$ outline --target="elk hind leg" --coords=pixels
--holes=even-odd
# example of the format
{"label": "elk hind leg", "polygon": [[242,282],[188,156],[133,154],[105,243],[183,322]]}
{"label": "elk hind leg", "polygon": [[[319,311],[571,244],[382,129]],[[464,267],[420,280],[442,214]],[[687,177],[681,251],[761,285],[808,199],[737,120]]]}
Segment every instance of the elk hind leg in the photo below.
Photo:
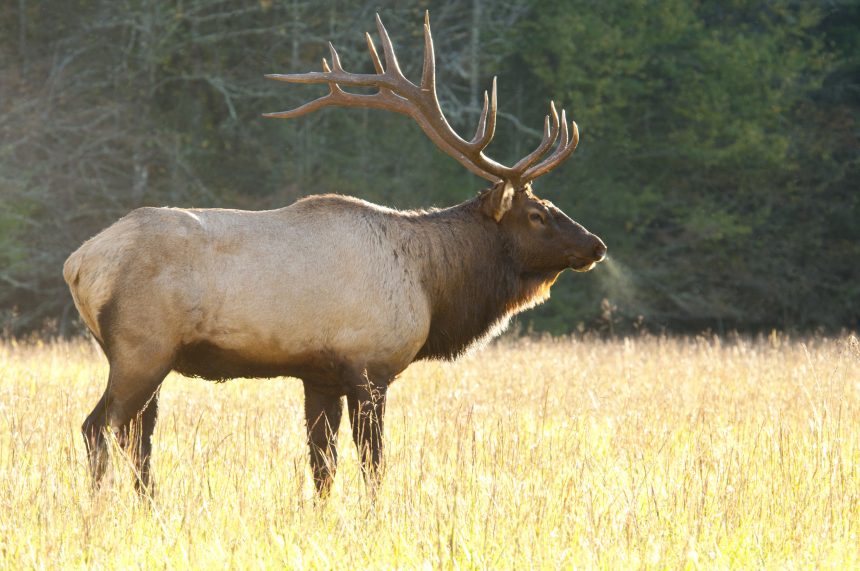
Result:
{"label": "elk hind leg", "polygon": [[106,390],[92,411],[85,420],[81,428],[86,446],[91,482],[94,488],[98,488],[105,471],[107,463],[107,442],[105,437],[106,419],[106,401],[109,391]]}
{"label": "elk hind leg", "polygon": [[106,414],[107,426],[116,435],[118,444],[126,453],[131,461],[135,476],[135,488],[140,493],[149,493],[151,481],[150,459],[151,455],[151,441],[157,414],[157,401],[160,385],[169,370],[165,368],[160,368],[147,374],[123,377],[123,386],[114,391],[108,400]]}
{"label": "elk hind leg", "polygon": [[152,438],[156,424],[158,408],[159,386],[154,392],[144,407],[129,424],[126,448],[132,460],[135,471],[135,488],[140,494],[150,496],[154,495],[154,486],[151,473],[151,462]]}
{"label": "elk hind leg", "polygon": [[135,346],[112,351],[108,386],[103,396],[83,425],[84,436],[86,440],[93,483],[96,488],[105,473],[107,462],[107,446],[106,431],[111,431],[116,436],[118,444],[130,455],[136,475],[136,489],[144,492],[148,487],[150,479],[149,459],[151,450],[151,437],[154,429],[157,410],[157,391],[170,368],[170,352],[161,350],[149,342]]}

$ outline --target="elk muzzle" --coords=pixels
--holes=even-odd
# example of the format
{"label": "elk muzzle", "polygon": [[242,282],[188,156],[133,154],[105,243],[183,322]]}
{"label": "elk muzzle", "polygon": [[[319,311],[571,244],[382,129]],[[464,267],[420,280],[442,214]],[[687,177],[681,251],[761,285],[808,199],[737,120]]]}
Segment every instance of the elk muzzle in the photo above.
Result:
{"label": "elk muzzle", "polygon": [[589,232],[580,226],[581,233],[576,239],[568,257],[569,267],[575,271],[580,272],[586,272],[594,268],[597,263],[605,259],[607,248],[604,242],[597,236]]}

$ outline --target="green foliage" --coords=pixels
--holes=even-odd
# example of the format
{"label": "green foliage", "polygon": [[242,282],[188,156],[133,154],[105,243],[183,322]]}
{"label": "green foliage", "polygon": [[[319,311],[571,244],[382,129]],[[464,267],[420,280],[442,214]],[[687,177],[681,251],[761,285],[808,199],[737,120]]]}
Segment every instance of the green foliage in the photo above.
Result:
{"label": "green foliage", "polygon": [[826,245],[828,215],[809,216],[808,208],[817,204],[828,187],[847,182],[836,173],[815,182],[805,177],[841,145],[823,124],[809,124],[810,106],[824,119],[829,112],[814,105],[825,77],[834,70],[835,56],[823,48],[822,10],[789,2],[688,3],[679,0],[594,3],[572,0],[542,6],[533,20],[521,25],[523,64],[545,87],[544,91],[559,95],[574,108],[576,120],[583,126],[583,138],[574,167],[577,182],[569,185],[580,194],[565,201],[608,240],[611,252],[635,283],[618,302],[628,315],[644,314],[649,321],[670,325],[754,327],[777,325],[847,324],[857,317],[856,295],[848,316],[833,304],[829,313],[817,313],[799,306],[820,283],[828,265],[852,252]]}

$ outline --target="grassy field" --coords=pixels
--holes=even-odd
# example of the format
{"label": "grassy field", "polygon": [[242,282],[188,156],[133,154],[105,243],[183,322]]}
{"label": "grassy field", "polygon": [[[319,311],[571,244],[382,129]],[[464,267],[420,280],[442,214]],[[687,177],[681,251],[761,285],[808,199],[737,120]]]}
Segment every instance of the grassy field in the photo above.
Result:
{"label": "grassy field", "polygon": [[153,505],[135,497],[128,465],[115,453],[111,478],[97,495],[89,490],[79,426],[104,389],[107,365],[90,343],[0,344],[0,565],[4,568],[453,568],[858,568],[860,561],[860,352],[856,338],[794,340],[776,336],[757,340],[635,338],[615,341],[529,340],[500,342],[456,363],[425,363],[414,366],[391,388],[387,421],[388,470],[376,502],[367,498],[345,422],[341,432],[342,461],[332,496],[325,505],[315,505],[306,457],[301,386],[296,380],[240,380],[221,385],[171,376],[164,384],[154,454],[158,493]]}

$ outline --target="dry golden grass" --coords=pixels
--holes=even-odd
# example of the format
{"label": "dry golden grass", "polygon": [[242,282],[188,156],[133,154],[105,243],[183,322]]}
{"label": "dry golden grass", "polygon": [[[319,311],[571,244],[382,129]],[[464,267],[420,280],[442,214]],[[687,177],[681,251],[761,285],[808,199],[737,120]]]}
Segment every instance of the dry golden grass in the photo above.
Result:
{"label": "dry golden grass", "polygon": [[855,338],[792,341],[776,336],[758,341],[644,338],[619,341],[529,340],[499,343],[455,364],[416,364],[391,388],[387,421],[388,471],[376,502],[368,501],[345,425],[341,433],[342,460],[333,495],[326,505],[315,506],[306,459],[300,382],[292,380],[241,380],[221,385],[171,376],[165,383],[154,451],[158,495],[152,505],[135,497],[128,465],[115,453],[111,481],[95,496],[89,490],[79,426],[104,389],[107,365],[90,343],[0,344],[0,566],[7,568],[451,568],[610,568],[859,567],[860,559],[860,349]]}

